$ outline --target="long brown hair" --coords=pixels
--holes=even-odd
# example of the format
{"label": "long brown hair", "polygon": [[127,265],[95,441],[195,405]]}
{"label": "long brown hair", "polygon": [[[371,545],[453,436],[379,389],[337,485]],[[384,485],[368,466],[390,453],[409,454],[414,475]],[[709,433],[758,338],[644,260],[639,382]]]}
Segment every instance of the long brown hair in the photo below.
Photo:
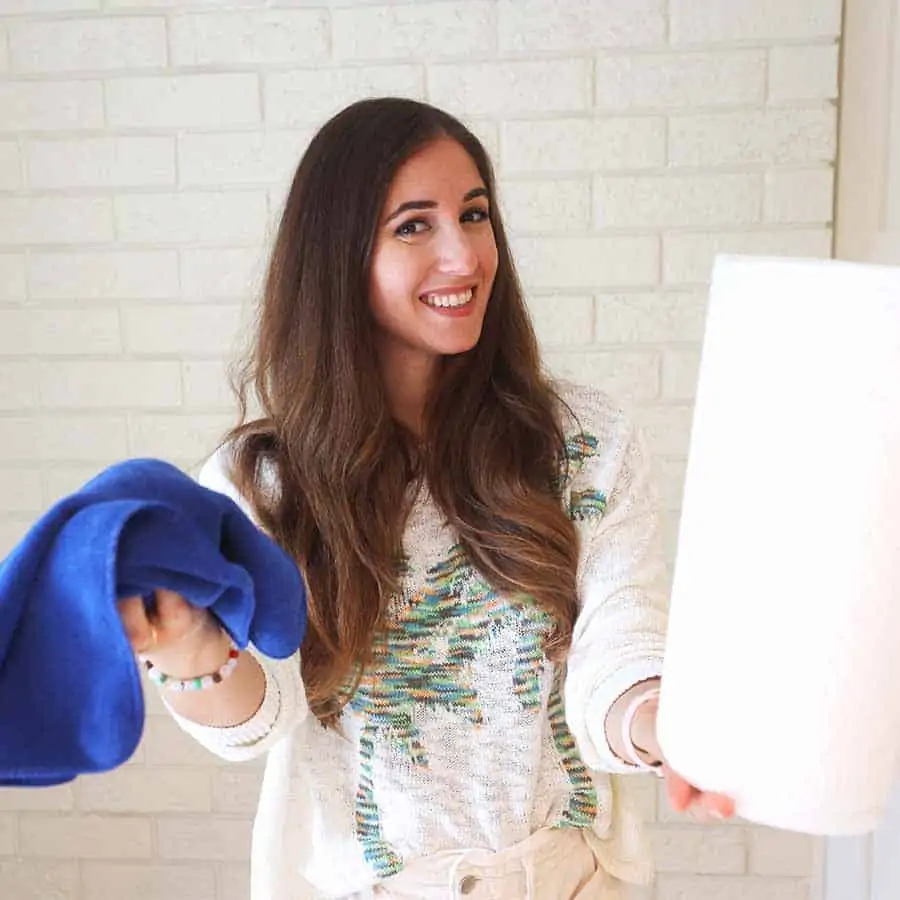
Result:
{"label": "long brown hair", "polygon": [[[497,207],[492,166],[480,141],[455,118],[429,105],[407,99],[385,98],[356,102],[326,123],[312,140],[295,173],[273,247],[252,350],[235,379],[242,416],[227,438],[233,446],[233,477],[268,532],[300,562],[308,585],[309,627],[302,649],[303,676],[311,709],[323,722],[334,722],[346,693],[340,688],[365,663],[388,598],[398,587],[403,532],[414,485],[423,480],[471,561],[496,589],[527,595],[552,615],[555,626],[546,643],[547,654],[558,659],[569,645],[576,612],[577,537],[559,499],[560,472],[565,463],[559,399],[541,370],[538,348]],[[441,136],[456,140],[471,156],[486,186],[499,261],[479,343],[466,353],[446,358],[427,407],[421,445],[391,415],[377,364],[368,296],[376,229],[389,188],[399,168],[417,151]],[[262,413],[248,421],[249,399],[254,393]]]}

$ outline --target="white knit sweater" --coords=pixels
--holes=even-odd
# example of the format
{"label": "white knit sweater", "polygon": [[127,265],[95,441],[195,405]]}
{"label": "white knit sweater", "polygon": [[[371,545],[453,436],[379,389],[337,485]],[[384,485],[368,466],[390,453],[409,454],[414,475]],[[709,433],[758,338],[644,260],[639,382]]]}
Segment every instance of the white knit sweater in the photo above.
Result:
{"label": "white knit sweater", "polygon": [[[565,671],[544,659],[540,641],[548,616],[526,600],[496,592],[467,559],[424,488],[415,502],[404,534],[404,587],[391,601],[388,620],[376,639],[373,660],[342,716],[340,731],[324,729],[308,711],[297,656],[280,662],[259,657],[267,677],[266,697],[257,713],[244,725],[223,729],[203,727],[175,716],[183,728],[216,754],[235,761],[269,752],[254,831],[252,865],[252,900],[310,900],[370,897],[373,886],[415,857],[454,848],[506,849],[543,826],[593,828],[611,848],[604,865],[624,880],[646,880],[648,859],[630,837],[628,811],[617,804],[610,774],[634,771],[613,754],[605,738],[604,717],[617,697],[635,683],[661,674],[666,616],[664,570],[658,537],[658,514],[641,437],[622,411],[599,391],[562,385],[559,391],[578,419],[562,411],[570,468],[562,500],[579,533],[578,595],[580,610]],[[203,467],[200,482],[233,497],[249,512],[226,475],[227,458],[221,450]]]}

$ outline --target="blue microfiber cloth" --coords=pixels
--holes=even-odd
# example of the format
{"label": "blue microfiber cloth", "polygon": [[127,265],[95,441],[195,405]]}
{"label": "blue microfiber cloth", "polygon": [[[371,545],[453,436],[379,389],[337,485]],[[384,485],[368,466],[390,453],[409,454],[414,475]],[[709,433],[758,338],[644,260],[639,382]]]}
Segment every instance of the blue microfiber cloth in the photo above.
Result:
{"label": "blue microfiber cloth", "polygon": [[306,591],[295,560],[258,529],[230,498],[200,486],[176,468],[159,460],[137,459],[114,465],[48,511],[0,565],[0,784],[37,786],[64,783],[83,773],[108,770],[125,762],[137,747],[143,730],[144,706],[138,668],[117,612],[116,601],[126,596],[148,596],[158,587],[181,593],[192,605],[211,609],[241,649],[251,642],[265,655],[284,659],[300,647],[306,628]]}

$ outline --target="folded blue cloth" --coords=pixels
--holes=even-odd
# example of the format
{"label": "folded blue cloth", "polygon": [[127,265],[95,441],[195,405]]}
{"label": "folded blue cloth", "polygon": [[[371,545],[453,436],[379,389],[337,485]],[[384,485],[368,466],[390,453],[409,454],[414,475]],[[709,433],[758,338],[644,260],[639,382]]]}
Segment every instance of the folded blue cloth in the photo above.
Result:
{"label": "folded blue cloth", "polygon": [[143,729],[144,705],[137,665],[117,612],[117,598],[149,594],[158,587],[181,593],[192,605],[211,609],[240,648],[251,642],[265,655],[284,659],[299,648],[306,629],[306,591],[295,561],[256,527],[231,499],[201,486],[169,464],[154,460],[133,460],[112,466],[45,514],[0,565],[0,785],[38,785],[65,783],[82,773],[109,770],[128,760],[138,745]]}

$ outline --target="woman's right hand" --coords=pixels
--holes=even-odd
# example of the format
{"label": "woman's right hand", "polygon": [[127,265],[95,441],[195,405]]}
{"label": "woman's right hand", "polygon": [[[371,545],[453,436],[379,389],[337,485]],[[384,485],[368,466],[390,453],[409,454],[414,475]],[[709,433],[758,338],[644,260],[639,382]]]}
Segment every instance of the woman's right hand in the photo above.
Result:
{"label": "woman's right hand", "polygon": [[192,606],[179,594],[165,589],[156,589],[154,604],[149,612],[141,596],[120,599],[118,606],[125,633],[135,653],[148,660],[161,671],[172,677],[186,679],[216,671],[228,657],[231,642],[214,617],[208,610]]}

